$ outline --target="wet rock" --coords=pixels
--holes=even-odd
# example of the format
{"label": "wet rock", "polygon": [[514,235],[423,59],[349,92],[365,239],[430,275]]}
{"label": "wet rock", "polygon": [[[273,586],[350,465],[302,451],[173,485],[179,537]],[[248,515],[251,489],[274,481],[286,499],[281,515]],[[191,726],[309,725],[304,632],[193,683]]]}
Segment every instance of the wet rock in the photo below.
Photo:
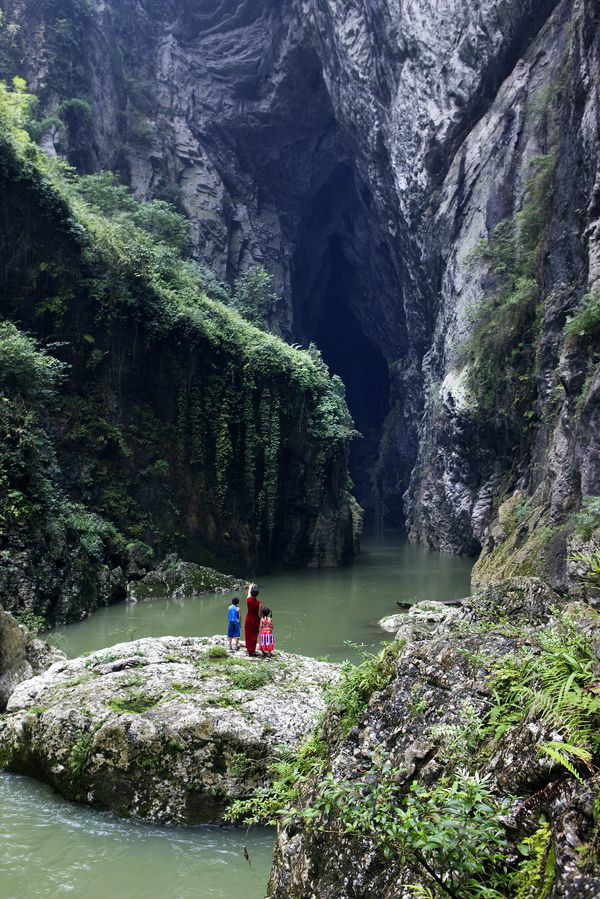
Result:
{"label": "wet rock", "polygon": [[158,597],[176,597],[242,591],[244,584],[240,579],[219,572],[211,568],[180,560],[176,555],[172,554],[167,556],[159,566],[139,579],[128,584],[127,597],[131,602]]}
{"label": "wet rock", "polygon": [[438,625],[451,620],[461,614],[460,609],[453,605],[449,605],[442,602],[425,600],[410,605],[404,614],[400,613],[384,617],[378,623],[382,629],[393,632],[397,632],[405,625]]}
{"label": "wet rock", "polygon": [[6,611],[0,610],[0,711],[4,710],[12,692],[19,683],[45,671],[50,665],[65,658],[65,654],[41,640],[31,637],[23,626],[19,625],[15,618]]}
{"label": "wet rock", "polygon": [[397,631],[400,626],[406,622],[406,614],[398,613],[396,614],[390,615],[383,618],[378,621],[378,626],[387,631],[393,632]]}
{"label": "wet rock", "polygon": [[46,672],[19,685],[11,697],[0,725],[0,757],[7,768],[42,779],[69,798],[145,820],[188,824],[220,820],[227,801],[248,795],[266,784],[266,765],[293,749],[311,729],[324,706],[324,687],[337,678],[337,666],[281,652],[271,661],[226,652],[224,638],[184,638],[166,637],[121,644],[78,659],[58,662]]}
{"label": "wet rock", "polygon": [[460,609],[446,604],[442,602],[432,601],[423,601],[413,605],[408,612],[408,617],[414,620],[418,623],[426,623],[430,625],[438,625],[442,623],[448,622],[461,615]]}

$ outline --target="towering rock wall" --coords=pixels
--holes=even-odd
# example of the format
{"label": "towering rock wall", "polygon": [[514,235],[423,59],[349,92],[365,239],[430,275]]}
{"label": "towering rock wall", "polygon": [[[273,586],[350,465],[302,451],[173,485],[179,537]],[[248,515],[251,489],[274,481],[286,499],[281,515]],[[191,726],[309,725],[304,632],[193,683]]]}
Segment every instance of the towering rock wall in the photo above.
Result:
{"label": "towering rock wall", "polygon": [[[441,188],[437,209],[428,227],[425,254],[441,261],[439,310],[431,348],[424,358],[425,412],[420,431],[420,461],[412,476],[409,504],[414,535],[449,550],[478,551],[500,502],[520,487],[523,517],[530,505],[547,509],[549,525],[556,525],[578,507],[582,496],[600,492],[600,471],[589,441],[597,431],[594,392],[596,330],[569,337],[567,323],[581,307],[582,295],[593,292],[597,278],[594,261],[597,254],[595,197],[597,173],[598,105],[597,72],[599,61],[597,10],[586,3],[560,4],[503,84],[492,105],[459,148]],[[541,213],[537,238],[532,246],[534,293],[529,321],[520,319],[518,286],[506,295],[513,308],[502,320],[502,273],[498,271],[496,228],[503,221],[516,226],[516,251],[527,241],[527,216],[537,208]],[[474,366],[473,335],[483,301],[491,296],[497,307],[493,328],[507,330],[505,351],[494,358],[497,369],[489,398],[477,401],[469,384],[482,368]],[[493,341],[481,339],[481,348],[493,347]],[[483,248],[478,241],[491,238]]]}
{"label": "towering rock wall", "polygon": [[[134,224],[133,218],[111,218],[81,199],[82,182],[65,178],[18,126],[25,95],[0,90],[0,444],[0,604],[9,609],[34,611],[54,622],[76,619],[124,595],[125,576],[140,576],[154,549],[158,557],[171,552],[245,573],[277,566],[332,565],[352,556],[361,513],[348,491],[348,446],[352,431],[341,382],[332,379],[316,351],[302,351],[253,327],[227,307],[208,298],[199,285],[196,270],[172,246]],[[163,208],[134,203],[139,212]]]}
{"label": "towering rock wall", "polygon": [[[293,340],[315,339],[347,384],[350,407],[364,436],[353,452],[357,494],[373,515],[392,525],[407,521],[412,536],[444,549],[475,554],[486,540],[501,497],[519,487],[528,494],[545,483],[543,503],[562,516],[586,494],[600,492],[592,439],[581,439],[576,454],[569,450],[581,419],[586,435],[593,434],[594,390],[588,377],[585,403],[576,406],[585,366],[594,356],[586,340],[563,345],[564,323],[593,283],[595,152],[597,137],[597,11],[587,0],[403,2],[315,0],[282,4],[265,0],[232,0],[198,5],[117,0],[100,5],[2,0],[4,28],[1,48],[3,72],[22,73],[40,96],[42,110],[61,115],[67,126],[46,128],[43,143],[85,168],[110,167],[121,171],[141,196],[170,196],[192,219],[195,253],[229,281],[252,265],[261,264],[275,277],[282,299],[272,310],[271,327]],[[484,408],[472,398],[474,375],[460,351],[475,328],[473,309],[495,290],[485,258],[474,265],[468,253],[504,219],[514,217],[527,198],[534,157],[554,154],[552,190],[538,272],[537,323],[525,339],[540,346],[528,370],[515,367],[531,388],[506,414],[500,395]],[[79,120],[66,100],[81,96],[91,104],[92,115]]]}

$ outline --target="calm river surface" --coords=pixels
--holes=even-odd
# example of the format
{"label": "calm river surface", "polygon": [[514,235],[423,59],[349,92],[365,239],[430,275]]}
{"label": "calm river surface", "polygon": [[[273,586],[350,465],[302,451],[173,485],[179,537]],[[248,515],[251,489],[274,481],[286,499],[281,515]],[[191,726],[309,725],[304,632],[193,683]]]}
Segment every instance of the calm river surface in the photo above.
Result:
{"label": "calm river surface", "polygon": [[[269,830],[253,830],[247,841],[252,867],[244,860],[245,831],[233,828],[165,828],[135,824],[64,801],[48,788],[29,779],[0,773],[0,899],[232,899],[263,899],[270,866],[273,835]],[[345,645],[346,641],[374,646],[386,636],[376,626],[377,619],[396,611],[396,600],[451,599],[468,594],[471,562],[404,543],[395,535],[363,539],[363,552],[354,565],[340,569],[303,571],[261,577],[261,599],[272,608],[276,648],[336,660],[356,657],[356,650]],[[52,639],[71,657],[126,640],[149,636],[178,635],[211,635],[224,631],[229,595],[117,604],[101,610],[85,621],[53,632]]]}

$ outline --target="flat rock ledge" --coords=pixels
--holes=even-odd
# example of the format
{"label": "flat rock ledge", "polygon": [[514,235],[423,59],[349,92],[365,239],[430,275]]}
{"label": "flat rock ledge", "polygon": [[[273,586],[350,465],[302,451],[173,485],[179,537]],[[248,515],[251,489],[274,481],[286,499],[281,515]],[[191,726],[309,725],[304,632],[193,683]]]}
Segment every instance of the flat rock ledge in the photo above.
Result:
{"label": "flat rock ledge", "polygon": [[266,785],[268,764],[292,751],[304,739],[325,707],[325,687],[338,679],[338,665],[282,652],[270,661],[227,652],[225,638],[161,637],[119,644],[83,657],[57,662],[42,674],[18,685],[9,699],[5,715],[0,719],[0,767],[29,775],[49,783],[63,796],[127,816],[154,822],[188,824],[219,822],[230,800],[249,796]]}

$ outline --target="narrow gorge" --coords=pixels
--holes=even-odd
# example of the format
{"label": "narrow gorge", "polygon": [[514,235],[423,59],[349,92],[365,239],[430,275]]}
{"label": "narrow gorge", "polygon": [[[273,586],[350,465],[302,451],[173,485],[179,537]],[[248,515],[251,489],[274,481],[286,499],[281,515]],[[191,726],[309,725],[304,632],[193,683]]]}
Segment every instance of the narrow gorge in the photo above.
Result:
{"label": "narrow gorge", "polygon": [[[333,658],[358,628],[372,649],[377,615],[402,610],[397,637],[380,653],[344,670],[312,737],[305,726],[297,762],[276,760],[261,786],[242,790],[229,819],[279,826],[269,890],[270,899],[477,899],[551,899],[598,896],[598,610],[600,591],[600,8],[596,0],[34,0],[0,0],[0,605],[29,628],[61,626],[160,595],[185,601],[258,578],[286,590],[313,591],[327,610],[308,600],[313,627],[339,631]],[[429,844],[410,854],[408,832],[381,811],[387,797],[425,833],[421,805],[429,802],[443,820],[454,787],[464,804],[488,803],[503,838],[477,831],[483,867],[465,879],[448,847],[442,864]],[[10,699],[0,754],[5,766],[59,785],[68,774],[46,771],[35,736],[62,714],[48,697],[36,713],[38,688],[19,686]],[[442,552],[471,568],[472,598],[422,579],[422,564],[446,578]],[[397,594],[388,596],[373,535],[391,534]],[[389,842],[347,812],[360,803],[379,815]],[[57,751],[54,767],[86,733],[85,716]],[[465,600],[456,617],[421,603]],[[306,638],[289,631],[291,650],[317,655]],[[348,625],[336,598],[342,581],[348,589]],[[136,636],[167,640],[168,619],[159,631]],[[64,795],[84,795],[69,779]]]}

